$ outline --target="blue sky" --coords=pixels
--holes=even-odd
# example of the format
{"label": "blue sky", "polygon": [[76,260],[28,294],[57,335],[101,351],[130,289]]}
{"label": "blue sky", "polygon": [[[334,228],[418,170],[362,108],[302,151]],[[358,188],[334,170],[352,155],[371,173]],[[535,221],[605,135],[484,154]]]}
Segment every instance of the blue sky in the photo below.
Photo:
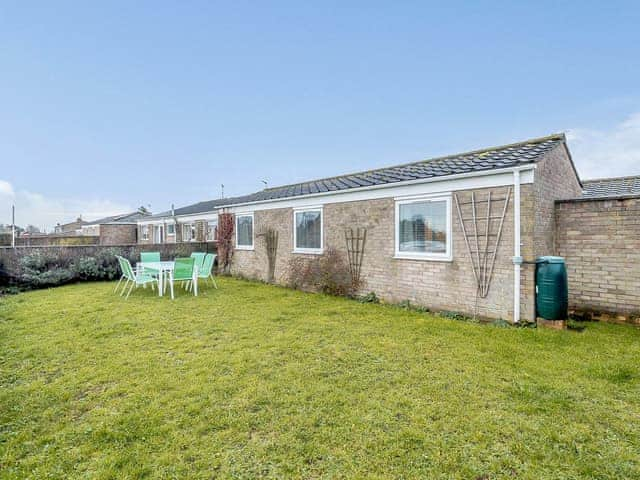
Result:
{"label": "blue sky", "polygon": [[168,2],[17,2],[0,2],[0,224],[9,221],[10,203],[17,203],[19,223],[46,226],[78,216],[94,217],[149,204],[154,211],[219,196],[222,182],[228,196],[261,190],[263,179],[274,185],[410,161],[565,131],[580,174],[585,178],[640,173],[640,2],[468,2]]}

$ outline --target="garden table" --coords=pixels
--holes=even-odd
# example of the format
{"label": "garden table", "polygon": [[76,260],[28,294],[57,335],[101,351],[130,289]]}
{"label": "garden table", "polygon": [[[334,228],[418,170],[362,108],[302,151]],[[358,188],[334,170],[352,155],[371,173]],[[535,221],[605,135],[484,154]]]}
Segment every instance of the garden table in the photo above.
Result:
{"label": "garden table", "polygon": [[[159,296],[163,296],[164,290],[164,282],[166,281],[165,276],[168,275],[171,295],[171,298],[174,299],[173,281],[173,274],[175,262],[173,261],[162,261],[158,262],[136,262],[136,269],[150,269],[158,272],[158,288]],[[194,265],[192,282],[193,280],[194,295],[198,296],[198,266]]]}

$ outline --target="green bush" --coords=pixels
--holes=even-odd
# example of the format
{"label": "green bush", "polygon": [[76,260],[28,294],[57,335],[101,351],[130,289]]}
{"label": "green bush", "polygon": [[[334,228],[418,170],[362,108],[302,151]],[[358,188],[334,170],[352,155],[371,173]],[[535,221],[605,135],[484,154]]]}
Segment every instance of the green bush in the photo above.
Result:
{"label": "green bush", "polygon": [[87,256],[81,257],[74,262],[73,266],[73,270],[76,276],[80,280],[113,280],[118,274],[119,268],[115,256],[119,253],[114,249],[100,251],[94,256]]}
{"label": "green bush", "polygon": [[115,249],[100,250],[94,256],[84,256],[76,258],[47,250],[32,253],[21,258],[18,265],[18,271],[14,275],[16,281],[20,287],[25,289],[49,287],[66,284],[75,281],[85,281],[112,280],[118,276],[119,270],[115,256],[120,252]]}
{"label": "green bush", "polygon": [[20,272],[18,278],[19,283],[27,287],[33,288],[53,286],[68,283],[74,279],[75,275],[67,259],[60,259],[57,255],[46,252],[35,252],[21,258],[19,262],[20,268]]}
{"label": "green bush", "polygon": [[95,257],[81,257],[75,262],[73,266],[74,272],[80,280],[92,280],[100,277],[100,268],[97,261]]}

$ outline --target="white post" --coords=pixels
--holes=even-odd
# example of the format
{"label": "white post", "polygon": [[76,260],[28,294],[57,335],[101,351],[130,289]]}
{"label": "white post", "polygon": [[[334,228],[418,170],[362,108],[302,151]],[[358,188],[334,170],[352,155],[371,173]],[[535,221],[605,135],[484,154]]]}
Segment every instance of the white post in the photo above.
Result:
{"label": "white post", "polygon": [[15,205],[12,205],[12,248],[15,248]]}
{"label": "white post", "polygon": [[516,325],[520,320],[520,273],[522,260],[521,256],[520,207],[520,170],[516,169],[514,172],[514,256],[513,260],[514,266],[514,289],[513,320]]}

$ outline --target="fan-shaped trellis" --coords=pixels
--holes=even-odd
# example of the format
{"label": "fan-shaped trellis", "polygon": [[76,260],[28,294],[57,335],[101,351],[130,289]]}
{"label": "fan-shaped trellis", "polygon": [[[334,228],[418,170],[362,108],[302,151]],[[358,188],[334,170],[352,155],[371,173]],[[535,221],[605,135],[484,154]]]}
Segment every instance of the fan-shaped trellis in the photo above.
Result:
{"label": "fan-shaped trellis", "polygon": [[[510,186],[503,197],[492,196],[492,191],[488,192],[486,200],[476,201],[475,192],[471,192],[471,200],[467,202],[460,202],[457,194],[454,194],[458,216],[463,233],[468,254],[471,261],[473,273],[476,281],[478,296],[485,299],[489,291],[493,274],[497,252],[500,242],[505,217],[511,192]],[[477,210],[480,206],[485,206],[484,212]],[[498,208],[498,214],[492,213]],[[463,209],[467,215],[463,216]]]}

